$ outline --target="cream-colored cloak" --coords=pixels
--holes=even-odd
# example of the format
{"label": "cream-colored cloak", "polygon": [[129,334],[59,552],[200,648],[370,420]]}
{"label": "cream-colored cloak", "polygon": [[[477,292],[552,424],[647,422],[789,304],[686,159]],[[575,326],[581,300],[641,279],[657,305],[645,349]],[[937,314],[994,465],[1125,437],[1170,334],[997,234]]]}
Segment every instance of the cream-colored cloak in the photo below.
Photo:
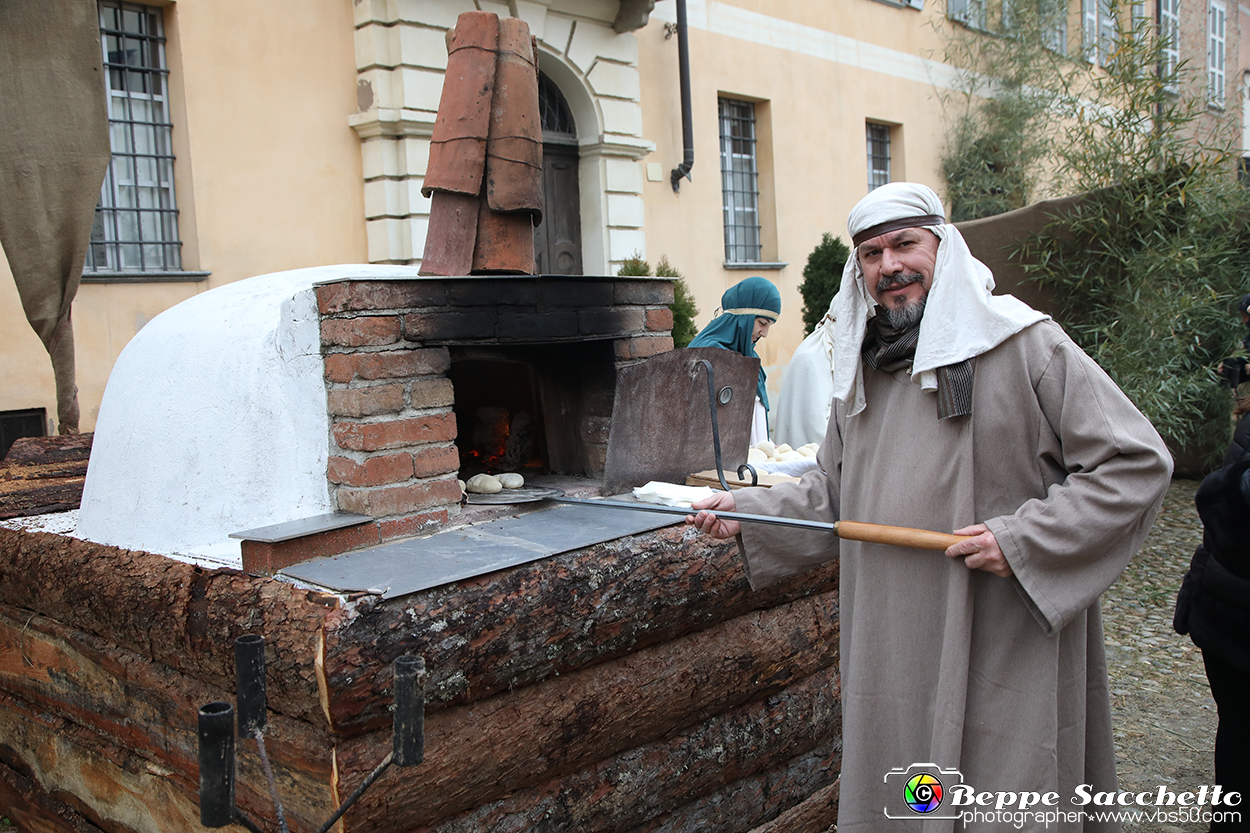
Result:
{"label": "cream-colored cloak", "polygon": [[[1172,462],[1157,432],[1098,366],[1049,320],[1028,327],[976,359],[972,415],[938,421],[934,394],[922,391],[905,370],[891,375],[864,367],[865,410],[850,418],[838,401],[819,455],[820,467],[795,484],[735,492],[739,511],[820,520],[844,519],[948,531],[983,521],[994,533],[1016,576],[1003,579],[932,552],[845,541],[826,535],[744,523],[741,538],[752,586],[757,588],[839,556],[844,758],[838,831],[957,830],[955,822],[921,818],[904,822],[887,820],[882,811],[897,783],[884,781],[887,771],[923,762],[957,770],[978,791],[1056,791],[1066,804],[1079,783],[1115,789],[1114,752],[1098,599],[1141,545],[1166,491]],[[1083,829],[1063,823],[1048,830]]]}

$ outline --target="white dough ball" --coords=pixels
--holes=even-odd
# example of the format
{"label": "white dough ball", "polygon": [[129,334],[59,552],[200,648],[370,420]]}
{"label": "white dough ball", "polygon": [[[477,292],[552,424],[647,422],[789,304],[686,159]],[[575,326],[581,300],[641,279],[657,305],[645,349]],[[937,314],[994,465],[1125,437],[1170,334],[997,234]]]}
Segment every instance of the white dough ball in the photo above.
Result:
{"label": "white dough ball", "polygon": [[768,457],[770,458],[774,456],[776,452],[776,446],[771,441],[763,440],[754,447],[759,450]]}
{"label": "white dough ball", "polygon": [[499,480],[495,477],[484,473],[475,475],[467,481],[467,491],[472,493],[481,494],[495,494],[500,492],[503,487]]}
{"label": "white dough ball", "polygon": [[503,473],[496,476],[501,485],[505,489],[516,489],[521,488],[524,484],[524,479],[519,473]]}

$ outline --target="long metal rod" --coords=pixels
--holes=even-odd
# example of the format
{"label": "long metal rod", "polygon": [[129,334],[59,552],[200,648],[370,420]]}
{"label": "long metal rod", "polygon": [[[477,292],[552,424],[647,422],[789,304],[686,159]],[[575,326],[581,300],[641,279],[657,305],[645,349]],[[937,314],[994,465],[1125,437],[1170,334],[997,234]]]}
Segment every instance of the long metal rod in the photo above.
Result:
{"label": "long metal rod", "polygon": [[383,774],[393,761],[393,752],[388,752],[386,756],[351,795],[346,799],[329,819],[319,828],[318,833],[327,833],[330,829],[379,777]]}
{"label": "long metal rod", "polygon": [[269,788],[279,826],[280,833],[290,833],[284,810],[278,791],[275,778],[265,746],[264,736],[261,728],[257,727],[253,729],[253,736],[256,742],[265,775]]}
{"label": "long metal rod", "polygon": [[[642,503],[593,499],[562,497],[553,497],[548,499],[556,502],[649,512],[679,516],[685,516],[697,514],[699,510]],[[742,522],[758,523],[785,526],[836,533],[838,526],[834,523],[742,513],[714,511],[717,518]]]}

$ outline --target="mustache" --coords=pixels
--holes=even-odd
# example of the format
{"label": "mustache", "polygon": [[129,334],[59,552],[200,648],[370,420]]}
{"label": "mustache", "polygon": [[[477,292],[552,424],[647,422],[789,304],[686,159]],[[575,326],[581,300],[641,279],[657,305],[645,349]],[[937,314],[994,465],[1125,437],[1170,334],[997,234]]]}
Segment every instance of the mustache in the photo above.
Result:
{"label": "mustache", "polygon": [[883,276],[876,285],[876,289],[879,294],[915,283],[919,283],[924,280],[924,276],[918,273],[900,273],[895,275]]}

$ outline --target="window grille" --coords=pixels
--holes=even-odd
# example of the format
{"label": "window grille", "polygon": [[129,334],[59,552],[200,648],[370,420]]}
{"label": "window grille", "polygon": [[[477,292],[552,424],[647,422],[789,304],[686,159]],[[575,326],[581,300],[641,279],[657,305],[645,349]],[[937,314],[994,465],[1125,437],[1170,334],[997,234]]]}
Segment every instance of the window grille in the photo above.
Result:
{"label": "window grille", "polygon": [[1004,34],[1013,34],[1021,25],[1021,19],[1027,20],[1026,14],[1035,8],[1041,41],[1048,50],[1061,54],[1067,54],[1067,8],[1064,0],[1002,0],[1001,11],[1001,26]]}
{"label": "window grille", "polygon": [[969,27],[984,30],[987,26],[987,13],[985,0],[947,0],[947,16]]}
{"label": "window grille", "polygon": [[868,190],[870,191],[890,182],[890,159],[891,155],[890,138],[890,128],[886,125],[867,123]]}
{"label": "window grille", "polygon": [[1083,46],[1086,60],[1096,63],[1101,66],[1106,66],[1117,46],[1118,40],[1118,28],[1114,12],[1115,0],[1082,0],[1083,38]]}
{"label": "window grille", "polygon": [[180,271],[181,258],[174,193],[172,141],[161,11],[144,6],[103,0],[98,5],[102,53],[106,75],[112,160],[107,171],[96,211],[85,269],[90,272]]}
{"label": "window grille", "polygon": [[33,408],[20,410],[0,411],[0,460],[4,459],[14,442],[18,439],[26,437],[39,437],[46,436],[46,429],[47,423],[46,412],[44,408]]}
{"label": "window grille", "polygon": [[722,98],[719,102],[725,260],[731,263],[761,262],[761,241],[759,215],[759,196],[754,103]]}
{"label": "window grille", "polygon": [[576,128],[570,109],[563,94],[547,75],[539,72],[539,104],[541,125],[545,141],[560,140],[576,142]]}
{"label": "window grille", "polygon": [[1167,82],[1169,91],[1176,92],[1175,78],[1179,62],[1179,39],[1180,0],[1160,0],[1159,13],[1160,36],[1163,41],[1161,75]]}
{"label": "window grille", "polygon": [[1225,61],[1226,7],[1220,0],[1210,0],[1208,8],[1208,65],[1209,99],[1212,104],[1222,107],[1225,102]]}

